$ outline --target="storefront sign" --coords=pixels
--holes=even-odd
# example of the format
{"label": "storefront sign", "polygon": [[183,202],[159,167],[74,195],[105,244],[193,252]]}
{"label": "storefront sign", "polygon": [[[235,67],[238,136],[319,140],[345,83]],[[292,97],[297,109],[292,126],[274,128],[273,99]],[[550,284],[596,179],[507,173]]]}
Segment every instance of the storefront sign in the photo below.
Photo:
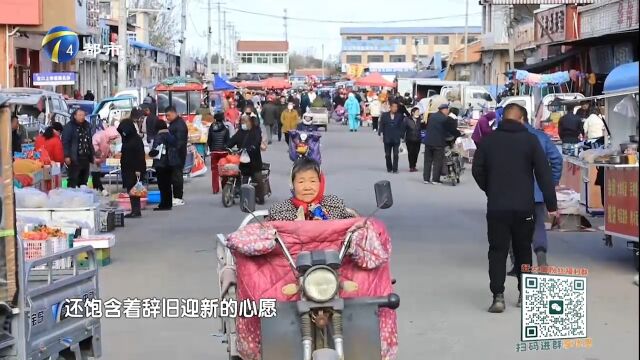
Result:
{"label": "storefront sign", "polygon": [[33,85],[38,86],[43,86],[74,85],[77,80],[77,74],[73,72],[62,72],[58,73],[34,73],[32,77]]}
{"label": "storefront sign", "polygon": [[398,40],[343,40],[342,45],[342,51],[352,51],[375,52],[393,52],[398,44]]}
{"label": "storefront sign", "polygon": [[580,38],[584,38],[597,37],[602,35],[628,31],[638,30],[639,26],[639,0],[616,0],[587,7],[580,12]]}
{"label": "storefront sign", "polygon": [[578,15],[576,6],[563,5],[540,11],[535,13],[535,40],[537,44],[548,44],[576,39],[578,35]]}
{"label": "storefront sign", "polygon": [[517,51],[530,48],[535,47],[535,29],[534,22],[529,22],[527,23],[518,25],[515,29],[515,50]]}
{"label": "storefront sign", "polygon": [[630,238],[638,239],[639,234],[638,177],[638,169],[631,168],[629,169],[606,169],[605,176],[605,232],[609,234]]}
{"label": "storefront sign", "polygon": [[369,63],[368,66],[370,72],[389,73],[393,73],[407,71],[414,71],[416,67],[415,63],[409,63],[405,62],[399,63],[388,63],[383,62],[379,63]]}

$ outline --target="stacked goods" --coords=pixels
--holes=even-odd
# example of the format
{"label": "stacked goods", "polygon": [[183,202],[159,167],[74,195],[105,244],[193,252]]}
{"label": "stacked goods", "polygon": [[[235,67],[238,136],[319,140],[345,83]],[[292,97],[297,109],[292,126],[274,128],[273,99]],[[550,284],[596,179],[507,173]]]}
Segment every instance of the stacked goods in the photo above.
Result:
{"label": "stacked goods", "polygon": [[220,176],[236,176],[240,174],[239,166],[240,162],[240,155],[230,154],[224,158],[220,159],[218,163]]}
{"label": "stacked goods", "polygon": [[[58,228],[54,228],[43,225],[38,225],[30,231],[26,231],[22,233],[22,239],[24,243],[25,255],[25,260],[35,260],[57,253],[61,252],[69,248],[68,236]],[[53,262],[52,269],[65,269],[71,266],[69,259],[61,259]],[[41,269],[46,268],[46,265],[35,267],[35,269]]]}
{"label": "stacked goods", "polygon": [[558,207],[558,212],[563,215],[570,214],[580,214],[580,194],[570,189],[563,189],[556,192]]}

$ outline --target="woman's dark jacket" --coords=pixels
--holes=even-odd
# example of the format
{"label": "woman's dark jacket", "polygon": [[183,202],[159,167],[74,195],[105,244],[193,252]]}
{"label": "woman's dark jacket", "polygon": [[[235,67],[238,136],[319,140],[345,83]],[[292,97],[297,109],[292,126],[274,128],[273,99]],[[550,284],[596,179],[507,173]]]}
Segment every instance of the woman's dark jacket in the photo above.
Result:
{"label": "woman's dark jacket", "polygon": [[250,176],[253,174],[262,170],[262,162],[260,145],[262,141],[261,132],[259,128],[255,127],[250,130],[241,130],[237,131],[227,144],[228,148],[238,147],[240,149],[246,149],[250,158],[250,163],[241,163],[239,167],[243,176]]}

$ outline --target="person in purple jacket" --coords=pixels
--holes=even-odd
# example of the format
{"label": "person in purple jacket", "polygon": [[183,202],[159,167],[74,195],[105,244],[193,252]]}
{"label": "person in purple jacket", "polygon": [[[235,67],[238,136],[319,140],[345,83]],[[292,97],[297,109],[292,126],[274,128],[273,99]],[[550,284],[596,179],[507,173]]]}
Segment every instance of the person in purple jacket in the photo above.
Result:
{"label": "person in purple jacket", "polygon": [[477,148],[482,138],[490,134],[493,130],[496,119],[496,113],[492,111],[481,117],[475,127],[471,137]]}

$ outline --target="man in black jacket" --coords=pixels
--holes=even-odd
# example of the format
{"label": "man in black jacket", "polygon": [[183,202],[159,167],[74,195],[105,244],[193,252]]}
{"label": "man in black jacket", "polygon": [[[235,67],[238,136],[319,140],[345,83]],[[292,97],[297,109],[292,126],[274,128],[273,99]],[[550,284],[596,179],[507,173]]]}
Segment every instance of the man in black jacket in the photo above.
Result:
{"label": "man in black jacket", "polygon": [[280,113],[278,105],[275,104],[275,100],[273,98],[264,104],[261,114],[265,128],[268,144],[272,144],[273,135],[276,129],[277,124],[280,118],[279,117]]}
{"label": "man in black jacket", "polygon": [[90,173],[90,165],[94,160],[94,148],[92,144],[92,132],[91,125],[85,120],[85,112],[81,109],[76,109],[72,115],[72,120],[65,125],[63,130],[62,137],[65,161],[68,171],[68,187],[71,188],[79,187],[87,184]]}
{"label": "man in black jacket", "polygon": [[580,142],[580,135],[584,134],[583,126],[583,122],[581,118],[576,114],[569,112],[561,117],[558,123],[558,134],[563,144],[576,144]]}
{"label": "man in black jacket", "polygon": [[214,121],[209,128],[208,135],[207,144],[211,154],[212,187],[213,194],[217,194],[220,189],[220,180],[218,166],[219,161],[227,155],[226,145],[230,138],[229,130],[227,128],[224,124],[225,117],[223,113],[219,112],[214,115]]}
{"label": "man in black jacket", "polygon": [[460,134],[454,122],[448,117],[449,111],[449,105],[446,102],[438,107],[438,112],[431,114],[428,118],[426,128],[426,136],[424,140],[425,148],[423,178],[425,184],[441,184],[440,178],[441,178],[444,159],[444,150],[447,143],[447,139],[452,136],[459,136]]}
{"label": "man in black jacket", "polygon": [[177,206],[184,205],[183,194],[184,181],[183,176],[183,172],[185,165],[187,153],[188,133],[188,129],[185,122],[177,113],[175,107],[170,106],[165,109],[167,120],[169,123],[169,132],[176,140],[175,148],[168,150],[170,151],[174,151],[177,158],[176,164],[174,167],[172,182],[174,200],[172,205]]}
{"label": "man in black jacket", "polygon": [[141,129],[141,134],[142,132],[143,138],[146,134],[146,140],[148,144],[152,144],[156,134],[157,135],[156,124],[159,120],[157,116],[152,113],[151,106],[148,104],[142,104],[143,114],[143,125]]}
{"label": "man in black jacket", "polygon": [[[504,293],[504,284],[506,273],[506,261],[511,241],[515,257],[515,267],[518,279],[518,288],[521,289],[521,266],[526,264],[530,266],[532,262],[531,244],[535,224],[534,175],[541,190],[547,209],[553,217],[558,208],[551,170],[546,156],[536,136],[528,131],[524,124],[527,118],[526,109],[516,104],[510,104],[505,107],[503,119],[496,131],[485,137],[474,154],[472,174],[479,187],[487,194],[487,218],[489,249],[489,266],[490,288],[493,295],[493,302],[488,311],[495,313],[503,312],[505,308]],[[517,303],[520,307],[521,295]]]}
{"label": "man in black jacket", "polygon": [[[399,173],[398,172],[399,148],[401,140],[404,135],[405,131],[404,115],[399,112],[399,107],[397,102],[392,102],[390,106],[390,112],[382,114],[378,130],[378,136],[382,135],[384,146],[387,172]],[[391,156],[391,152],[393,149],[393,162]]]}

